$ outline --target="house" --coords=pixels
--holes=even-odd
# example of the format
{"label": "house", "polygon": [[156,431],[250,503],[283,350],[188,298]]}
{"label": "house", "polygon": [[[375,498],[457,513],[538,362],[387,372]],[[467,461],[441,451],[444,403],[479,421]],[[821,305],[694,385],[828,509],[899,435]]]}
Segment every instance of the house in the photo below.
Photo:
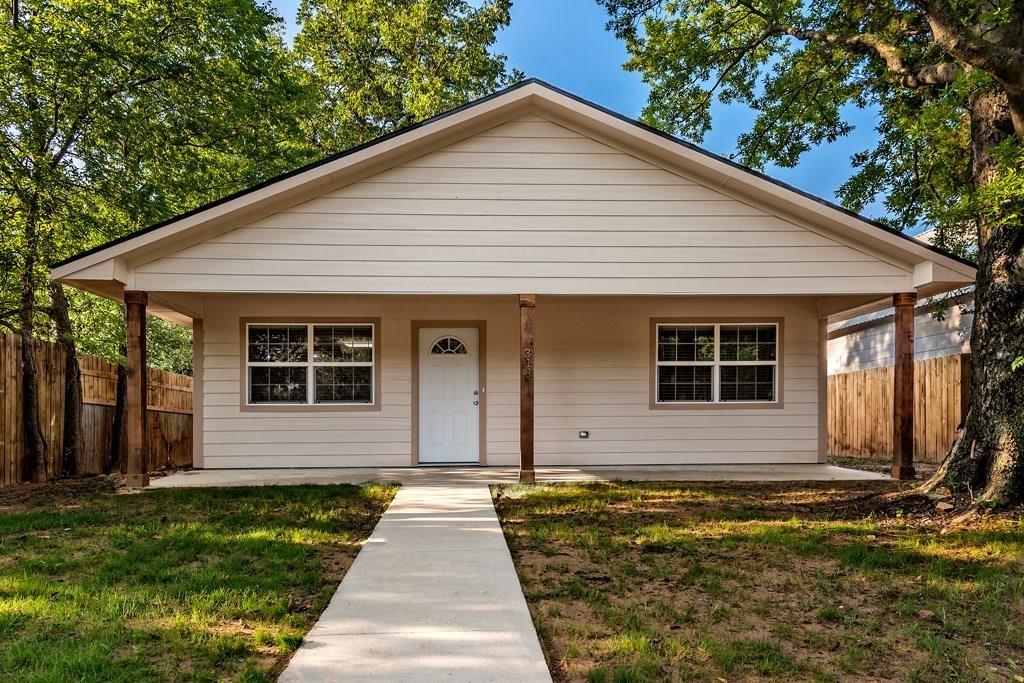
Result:
{"label": "house", "polygon": [[[888,366],[894,363],[892,343],[894,331],[894,313],[891,307],[885,310],[830,324],[828,348],[829,355],[828,370],[829,375]],[[918,302],[915,308],[915,361],[954,355],[971,353],[970,343],[974,303],[973,290],[967,290],[936,302],[926,300]],[[940,314],[936,316],[936,306],[940,306]]]}
{"label": "house", "polygon": [[[892,344],[894,329],[894,312],[892,307],[829,324],[828,371],[830,375],[889,366],[894,364]],[[930,299],[918,301],[915,311],[915,361],[960,354],[970,353],[970,339],[973,320],[974,298],[973,287]],[[928,230],[914,237],[931,245],[935,230]]]}
{"label": "house", "polygon": [[[913,302],[974,282],[972,264],[534,79],[316,163],[69,259],[53,267],[52,278],[127,304],[129,373],[127,441],[132,482],[144,485],[142,406],[145,355],[144,316],[147,312],[193,327],[195,343],[195,465],[206,468],[409,466],[443,463],[521,466],[524,480],[540,465],[814,463],[825,458],[826,324],[896,303],[899,330],[894,350],[902,359],[913,358]],[[913,419],[912,362],[897,373],[897,475],[910,473],[912,450],[904,436]]]}

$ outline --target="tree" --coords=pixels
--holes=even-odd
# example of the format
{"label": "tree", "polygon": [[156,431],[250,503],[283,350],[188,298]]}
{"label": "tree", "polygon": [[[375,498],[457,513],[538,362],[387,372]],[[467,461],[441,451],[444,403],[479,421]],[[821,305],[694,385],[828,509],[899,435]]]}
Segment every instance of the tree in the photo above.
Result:
{"label": "tree", "polygon": [[336,152],[406,126],[492,92],[522,78],[518,72],[506,73],[505,57],[488,51],[497,30],[509,23],[510,0],[490,0],[474,5],[462,0],[302,0],[298,16],[301,25],[294,48],[318,94],[318,103],[304,119],[307,137],[325,153]]}
{"label": "tree", "polygon": [[[32,336],[50,337],[53,326],[69,361],[68,372],[76,373],[76,308],[68,302],[81,296],[47,283],[47,264],[292,166],[286,141],[298,138],[293,108],[303,105],[305,93],[277,31],[279,20],[271,11],[249,0],[197,0],[187,3],[138,0],[129,4],[85,2],[78,0],[32,0],[0,9],[0,219],[4,272],[0,281],[0,323],[21,330],[26,453],[23,476],[39,480],[47,475],[47,446],[39,427],[37,374],[30,342]],[[65,435],[79,432],[73,421],[81,411],[78,377],[67,377]],[[62,453],[65,472],[77,461],[77,453]],[[79,439],[67,439],[66,448],[75,449]]]}
{"label": "tree", "polygon": [[[333,152],[409,124],[496,89],[519,77],[505,72],[504,57],[489,54],[496,30],[508,23],[509,0],[493,0],[478,6],[453,0],[305,1],[299,14],[303,25],[296,56],[281,41],[280,19],[258,0],[192,0],[188,3],[136,0],[130,3],[100,3],[77,0],[15,0],[0,13],[0,325],[22,331],[26,478],[45,478],[48,448],[39,425],[37,373],[30,344],[32,337],[53,338],[63,346],[68,365],[62,470],[69,474],[76,464],[81,396],[75,358],[79,347],[117,360],[124,333],[118,305],[48,282],[46,268],[50,263]],[[150,320],[150,357],[163,367],[183,371],[189,364],[189,335],[160,321]]]}
{"label": "tree", "polygon": [[1024,355],[1024,74],[1024,4],[1014,0],[885,0],[869,3],[845,0],[806,3],[798,0],[598,0],[611,13],[610,27],[625,41],[632,56],[626,67],[641,72],[652,91],[643,117],[652,124],[699,140],[709,130],[712,100],[749,105],[758,113],[751,129],[738,137],[739,160],[757,168],[771,162],[792,167],[804,151],[850,133],[846,107],[876,107],[880,113],[878,145],[853,158],[857,173],[838,191],[843,204],[860,211],[878,196],[885,196],[886,220],[900,229],[924,223],[936,227],[939,245],[973,256],[978,264],[973,339],[973,393],[971,407],[945,461],[926,489],[943,484],[978,495],[978,501],[998,505],[1024,500],[1024,372],[1013,370]]}

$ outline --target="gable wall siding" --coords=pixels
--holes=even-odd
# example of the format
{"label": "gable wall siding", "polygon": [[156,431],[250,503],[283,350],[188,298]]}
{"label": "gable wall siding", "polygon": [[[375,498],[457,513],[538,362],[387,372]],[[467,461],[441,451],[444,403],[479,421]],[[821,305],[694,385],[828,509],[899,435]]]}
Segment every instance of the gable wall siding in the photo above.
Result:
{"label": "gable wall siding", "polygon": [[[817,321],[813,301],[804,298],[540,297],[536,317],[536,460],[541,465],[816,462],[817,458]],[[204,319],[202,405],[203,449],[206,468],[406,466],[412,463],[412,394],[411,331],[413,320],[486,320],[486,415],[487,465],[517,465],[519,460],[519,323],[516,297],[231,295],[210,298]],[[364,412],[256,412],[240,410],[240,317],[354,317],[381,318],[381,410]],[[736,409],[652,410],[649,405],[651,317],[745,317],[784,318],[784,405],[781,409],[758,407]],[[579,429],[591,430],[589,440],[577,439]]]}
{"label": "gable wall siding", "polygon": [[156,260],[136,267],[134,288],[152,291],[354,292],[602,294],[845,293],[904,291],[910,282],[907,266],[883,261],[866,252],[800,226],[549,121],[533,116],[513,121]]}
{"label": "gable wall siding", "polygon": [[[889,321],[833,339],[828,341],[828,373],[835,374],[893,365],[894,324]],[[935,317],[930,310],[918,310],[915,319],[915,360],[922,360],[970,352],[970,338],[973,316],[969,306],[951,305],[942,320]]]}

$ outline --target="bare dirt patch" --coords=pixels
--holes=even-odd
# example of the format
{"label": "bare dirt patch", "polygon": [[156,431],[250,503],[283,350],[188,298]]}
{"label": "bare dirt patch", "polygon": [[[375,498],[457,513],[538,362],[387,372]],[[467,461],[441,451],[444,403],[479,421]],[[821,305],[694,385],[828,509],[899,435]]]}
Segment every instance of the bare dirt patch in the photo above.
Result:
{"label": "bare dirt patch", "polygon": [[83,499],[106,493],[114,493],[123,483],[123,478],[119,476],[96,476],[65,479],[39,483],[26,483],[0,488],[0,513],[10,511],[46,506],[72,507]]}
{"label": "bare dirt patch", "polygon": [[1013,680],[1022,664],[1024,633],[1016,607],[1024,597],[1024,529],[1017,512],[994,516],[969,529],[944,533],[932,500],[906,498],[892,482],[679,484],[647,483],[496,487],[496,504],[553,672],[561,680]]}

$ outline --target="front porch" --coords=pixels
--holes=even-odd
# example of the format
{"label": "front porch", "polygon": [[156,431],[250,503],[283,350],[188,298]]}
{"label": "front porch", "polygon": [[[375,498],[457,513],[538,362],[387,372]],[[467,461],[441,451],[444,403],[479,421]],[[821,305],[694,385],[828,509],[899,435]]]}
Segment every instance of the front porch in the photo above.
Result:
{"label": "front porch", "polygon": [[[515,467],[406,467],[402,468],[354,468],[235,470],[192,470],[152,479],[149,485],[153,488],[194,488],[242,486],[393,482],[422,485],[482,484],[515,483],[519,478],[519,469]],[[708,482],[715,481],[859,481],[886,479],[882,474],[832,465],[814,464],[729,465],[631,466],[583,467],[536,467],[537,482],[648,481]]]}
{"label": "front porch", "polygon": [[[387,473],[394,479],[431,477],[412,468],[424,465],[486,465],[493,470],[471,476],[485,481],[532,480],[536,466],[539,479],[826,480],[851,477],[825,466],[825,322],[834,309],[850,302],[819,296],[519,296],[191,294],[187,297],[154,293],[194,311],[196,387],[195,467],[212,471],[210,481],[252,481],[246,471],[294,473],[300,482],[326,474],[357,482],[360,472]],[[147,295],[129,292],[129,367],[144,365],[145,340],[139,333]],[[352,390],[354,401],[321,400],[320,370],[356,368],[363,380],[333,380],[334,390]],[[914,410],[897,399],[896,434],[909,428],[900,418]],[[908,450],[897,454],[897,477],[910,476]],[[128,396],[143,393],[130,370]],[[913,342],[905,336],[897,339],[898,350],[905,351]],[[288,380],[273,380],[276,367],[288,372]],[[446,440],[437,446],[438,413]],[[128,433],[129,444],[145,438],[144,433]],[[322,359],[336,348],[349,355]],[[450,355],[434,353],[442,341]],[[323,334],[337,346],[323,347]],[[285,353],[287,363],[272,360]]]}

